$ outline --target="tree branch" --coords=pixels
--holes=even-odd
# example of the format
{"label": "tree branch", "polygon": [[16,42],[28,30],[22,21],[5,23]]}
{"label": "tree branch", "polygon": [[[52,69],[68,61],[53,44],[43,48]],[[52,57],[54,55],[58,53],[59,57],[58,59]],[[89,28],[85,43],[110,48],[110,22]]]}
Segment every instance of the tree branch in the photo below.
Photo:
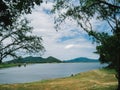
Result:
{"label": "tree branch", "polygon": [[16,48],[13,50],[9,50],[9,52],[7,51],[5,52],[2,58],[4,58],[9,55],[12,56],[12,52],[13,52],[19,49],[24,47],[25,46],[21,46],[17,48]]}
{"label": "tree branch", "polygon": [[105,1],[101,0],[96,0],[96,2],[95,2],[90,5],[89,6],[88,8],[93,6],[98,5],[101,3],[109,6],[115,8],[120,8],[120,6],[114,5]]}
{"label": "tree branch", "polygon": [[120,6],[114,5],[105,1],[101,0],[96,1],[107,5],[115,8],[120,8]]}

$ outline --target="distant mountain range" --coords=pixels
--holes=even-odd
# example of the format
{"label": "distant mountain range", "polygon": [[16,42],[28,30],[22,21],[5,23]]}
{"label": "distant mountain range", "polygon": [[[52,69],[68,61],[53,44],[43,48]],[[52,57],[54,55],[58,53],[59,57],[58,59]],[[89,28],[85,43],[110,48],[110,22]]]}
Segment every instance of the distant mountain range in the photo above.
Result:
{"label": "distant mountain range", "polygon": [[58,59],[51,56],[47,58],[38,57],[34,57],[30,56],[28,57],[17,59],[12,60],[10,61],[5,62],[7,63],[58,63],[62,62]]}
{"label": "distant mountain range", "polygon": [[5,62],[8,63],[62,63],[60,62],[67,63],[73,63],[86,62],[100,62],[96,59],[90,59],[85,57],[81,57],[69,60],[66,60],[62,61],[54,57],[50,56],[48,58],[36,57],[29,56],[29,57],[22,58],[16,59],[9,61]]}
{"label": "distant mountain range", "polygon": [[91,59],[84,57],[81,57],[77,58],[69,60],[64,61],[64,62],[69,63],[74,63],[77,62],[75,63],[80,62],[99,62],[98,59]]}

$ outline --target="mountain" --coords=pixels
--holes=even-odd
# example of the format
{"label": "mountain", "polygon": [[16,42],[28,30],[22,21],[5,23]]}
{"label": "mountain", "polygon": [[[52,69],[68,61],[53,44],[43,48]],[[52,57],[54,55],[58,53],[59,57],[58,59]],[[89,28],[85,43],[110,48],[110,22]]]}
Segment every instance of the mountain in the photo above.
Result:
{"label": "mountain", "polygon": [[62,61],[54,57],[50,56],[47,58],[46,57],[46,61],[49,62],[59,62],[60,63]]}
{"label": "mountain", "polygon": [[30,56],[28,57],[16,59],[9,61],[5,62],[8,63],[59,63],[62,62],[58,59],[51,56],[47,58],[38,57],[34,57]]}
{"label": "mountain", "polygon": [[84,57],[81,57],[77,58],[65,61],[63,61],[69,63],[80,62],[99,62],[98,59],[91,59]]}

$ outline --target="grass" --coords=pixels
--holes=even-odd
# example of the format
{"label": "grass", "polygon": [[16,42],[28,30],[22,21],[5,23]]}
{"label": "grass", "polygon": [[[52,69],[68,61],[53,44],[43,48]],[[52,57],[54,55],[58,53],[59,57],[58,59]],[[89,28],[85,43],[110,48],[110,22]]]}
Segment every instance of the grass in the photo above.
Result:
{"label": "grass", "polygon": [[7,68],[11,67],[18,66],[17,64],[12,64],[2,63],[4,64],[0,64],[0,69],[3,68]]}
{"label": "grass", "polygon": [[117,78],[116,80],[114,73],[115,75],[115,71],[114,70],[104,69],[100,69],[98,70],[94,70],[86,72],[80,73],[70,77],[55,79],[39,81],[39,82],[28,83],[20,84],[8,84],[0,85],[0,90],[115,90],[117,86]]}

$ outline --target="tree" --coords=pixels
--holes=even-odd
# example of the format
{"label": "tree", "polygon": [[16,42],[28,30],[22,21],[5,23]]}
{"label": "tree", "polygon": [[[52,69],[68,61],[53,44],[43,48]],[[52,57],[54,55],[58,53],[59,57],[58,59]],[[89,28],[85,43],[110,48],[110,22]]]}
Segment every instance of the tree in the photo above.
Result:
{"label": "tree", "polygon": [[33,9],[35,5],[40,5],[42,2],[42,0],[1,0],[0,3],[0,26],[5,27],[8,25],[12,25],[13,21],[14,23],[14,18],[18,18],[16,17],[20,16],[24,14],[28,14],[32,12],[32,7]]}
{"label": "tree", "polygon": [[27,19],[23,17],[23,15],[28,14],[32,12],[32,7],[33,9],[35,5],[40,5],[42,2],[42,0],[9,0],[1,0],[0,3],[0,63],[2,63],[3,59],[7,57],[7,56],[11,56],[15,58],[19,57],[17,53],[20,51],[30,53],[40,53],[44,51],[44,48],[41,42],[42,42],[42,39],[43,38],[32,35],[32,27],[28,26],[29,23]]}
{"label": "tree", "polygon": [[[98,44],[97,48],[96,46],[97,51],[96,54],[97,52],[100,56],[100,61],[103,63],[107,63],[112,64],[117,72],[118,84],[118,90],[120,89],[120,67],[119,69],[120,63],[120,0],[54,0],[55,4],[54,7],[53,12],[58,14],[56,19],[55,20],[56,26],[59,27],[61,23],[67,19],[72,19],[76,21],[81,28],[85,31],[92,37],[93,37]],[[109,31],[106,32],[105,30],[97,31],[99,30],[94,30],[93,26],[91,22],[90,21],[94,19],[101,22],[106,22],[106,25],[109,26]]]}
{"label": "tree", "polygon": [[116,77],[118,80],[118,89],[116,90],[119,90],[120,88],[119,84],[120,86],[120,67],[119,69],[120,63],[120,33],[119,36],[115,34],[113,34],[113,35],[106,38],[105,37],[105,42],[102,42],[102,44],[96,47],[97,51],[96,54],[97,52],[100,56],[100,58],[99,59],[101,63],[108,63],[110,68],[114,68],[117,72]]}
{"label": "tree", "polygon": [[44,51],[44,46],[43,48],[41,41],[42,43],[42,38],[40,37],[35,36],[31,35],[32,27],[28,26],[28,22],[29,23],[26,19],[20,19],[22,20],[17,20],[12,24],[14,25],[6,27],[7,29],[7,30],[1,27],[0,32],[1,30],[0,37],[0,63],[2,63],[2,60],[8,56],[11,56],[15,58],[17,58],[20,56],[16,53],[22,52],[31,53],[38,53]]}

